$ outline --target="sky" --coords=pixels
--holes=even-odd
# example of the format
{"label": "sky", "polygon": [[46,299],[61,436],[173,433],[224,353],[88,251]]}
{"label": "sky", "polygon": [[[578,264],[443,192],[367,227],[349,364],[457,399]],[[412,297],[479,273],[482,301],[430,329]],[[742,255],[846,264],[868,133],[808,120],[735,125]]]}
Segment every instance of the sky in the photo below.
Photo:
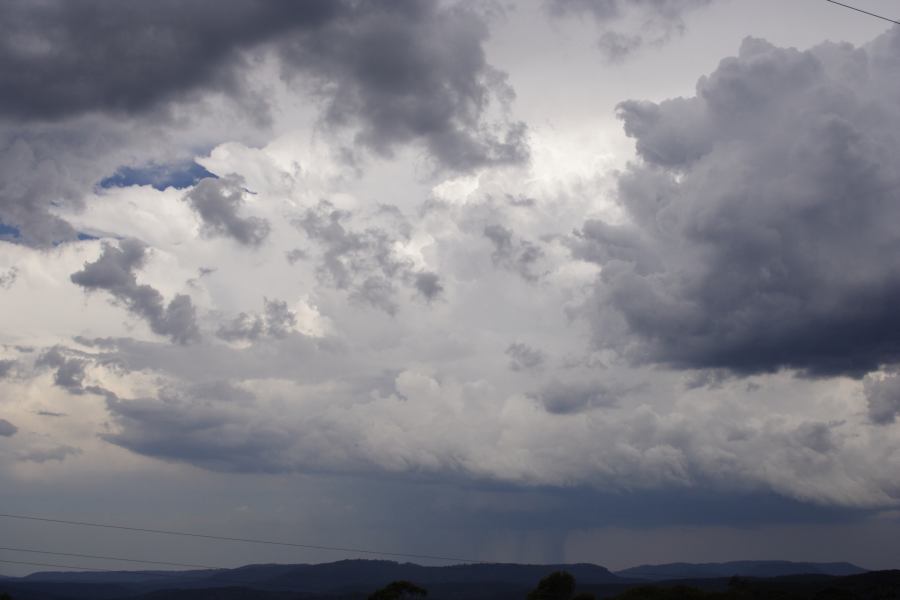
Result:
{"label": "sky", "polygon": [[[10,0],[0,10],[0,513],[398,553],[501,562],[592,562],[616,569],[644,563],[754,559],[854,562],[868,568],[900,568],[900,127],[900,27],[820,0],[481,0],[189,0]],[[4,546],[227,566],[266,562],[321,562],[375,554],[217,542],[0,518]],[[856,0],[855,7],[897,18],[895,1]],[[53,562],[48,557],[2,549],[0,561]],[[68,558],[66,565],[124,569],[122,562]],[[24,574],[39,567],[0,562],[0,575]]]}

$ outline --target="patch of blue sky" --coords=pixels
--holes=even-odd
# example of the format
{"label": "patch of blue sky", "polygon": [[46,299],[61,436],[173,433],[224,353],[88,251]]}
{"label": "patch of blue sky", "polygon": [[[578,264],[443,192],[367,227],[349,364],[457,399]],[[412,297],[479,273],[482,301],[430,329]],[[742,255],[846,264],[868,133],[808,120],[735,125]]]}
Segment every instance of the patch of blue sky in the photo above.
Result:
{"label": "patch of blue sky", "polygon": [[103,188],[126,187],[132,186],[149,185],[156,189],[161,191],[171,187],[178,189],[182,189],[192,186],[202,179],[216,176],[202,166],[195,162],[170,164],[151,164],[139,167],[122,166],[114,174],[100,181],[99,186]]}
{"label": "patch of blue sky", "polygon": [[21,233],[19,229],[13,226],[0,222],[0,239],[7,238],[17,238],[21,237]]}

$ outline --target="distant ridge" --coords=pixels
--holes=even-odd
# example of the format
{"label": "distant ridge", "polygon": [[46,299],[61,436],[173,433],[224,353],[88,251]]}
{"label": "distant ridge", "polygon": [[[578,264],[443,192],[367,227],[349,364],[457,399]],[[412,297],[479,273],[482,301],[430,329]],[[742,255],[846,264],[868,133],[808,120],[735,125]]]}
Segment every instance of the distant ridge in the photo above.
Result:
{"label": "distant ridge", "polygon": [[445,566],[427,566],[383,560],[343,560],[337,562],[318,564],[259,564],[224,570],[163,571],[55,572],[38,572],[16,581],[34,584],[77,584],[129,586],[135,591],[146,592],[171,588],[193,589],[236,586],[258,589],[310,593],[334,593],[377,589],[394,580],[409,580],[425,586],[460,585],[501,585],[530,590],[542,577],[556,570],[568,570],[580,584],[592,585],[624,583],[621,579],[602,566],[590,564],[525,565],[521,564],[486,563]]}
{"label": "distant ridge", "polygon": [[729,577],[735,575],[746,577],[757,577],[764,578],[794,575],[814,575],[845,576],[866,573],[866,569],[847,562],[824,563],[779,561],[733,561],[719,563],[673,563],[654,565],[643,565],[618,571],[614,574],[624,578],[657,581],[684,579],[697,579]]}

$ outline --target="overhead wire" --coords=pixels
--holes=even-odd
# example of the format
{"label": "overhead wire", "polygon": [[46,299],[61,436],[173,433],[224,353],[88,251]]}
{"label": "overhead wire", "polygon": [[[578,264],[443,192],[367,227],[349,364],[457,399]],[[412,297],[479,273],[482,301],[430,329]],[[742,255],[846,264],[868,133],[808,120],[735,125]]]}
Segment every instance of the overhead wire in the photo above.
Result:
{"label": "overhead wire", "polygon": [[92,568],[69,565],[64,565],[38,562],[16,561],[0,559],[0,563],[16,565],[35,566],[66,569],[101,572],[108,572],[107,569]]}
{"label": "overhead wire", "polygon": [[[36,566],[108,574],[123,573],[115,570],[64,564],[0,559],[0,564],[8,564],[22,566]],[[184,580],[191,577],[192,573],[185,571],[138,571],[136,572],[126,572],[136,576],[141,575],[142,579],[132,581],[145,583],[152,579],[165,578]],[[253,586],[266,585],[258,579],[252,579],[228,573],[227,579],[219,581],[208,581],[209,584],[221,586],[240,585]],[[111,557],[100,557],[84,554],[64,553],[45,551],[31,551],[42,554],[90,558],[103,558],[111,560],[128,560],[132,562],[147,562],[153,564],[167,564],[156,561],[142,561]],[[10,548],[0,548],[0,550],[7,550],[27,552],[30,550]],[[230,569],[218,567],[209,570],[230,572]],[[0,579],[0,584],[4,580]],[[71,583],[70,579],[67,583]]]}
{"label": "overhead wire", "polygon": [[824,1],[852,10],[864,14],[889,22],[900,25],[900,21],[881,15],[872,12],[847,4],[840,2],[836,0],[826,0]]}
{"label": "overhead wire", "polygon": [[173,530],[156,529],[150,528],[71,520],[4,513],[0,513],[0,518],[22,520],[87,527],[185,537],[232,542],[257,544],[305,549],[402,558],[409,558],[444,561],[459,563],[486,563],[487,561],[458,557],[426,554],[385,551],[348,547],[333,546],[251,538],[225,536]]}
{"label": "overhead wire", "polygon": [[135,559],[122,557],[66,552],[62,552],[27,548],[7,547],[0,546],[0,551],[6,551],[57,556],[103,560],[162,566],[181,567],[209,570],[224,570],[229,569],[226,567],[214,566],[197,564],[165,561]]}

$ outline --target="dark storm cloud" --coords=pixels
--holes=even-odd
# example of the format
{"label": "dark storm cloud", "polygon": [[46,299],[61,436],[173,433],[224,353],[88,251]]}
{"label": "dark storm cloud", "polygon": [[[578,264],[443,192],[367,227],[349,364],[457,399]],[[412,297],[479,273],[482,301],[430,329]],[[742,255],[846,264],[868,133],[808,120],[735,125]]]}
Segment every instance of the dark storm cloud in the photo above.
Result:
{"label": "dark storm cloud", "polygon": [[253,315],[243,312],[233,319],[219,328],[216,335],[227,341],[255,341],[267,336],[278,338],[283,338],[295,329],[297,321],[296,313],[290,310],[286,302],[277,299],[271,300],[265,298],[264,303],[264,315]]}
{"label": "dark storm cloud", "polygon": [[696,96],[657,103],[628,101],[619,106],[627,134],[635,138],[641,161],[631,165],[619,181],[619,201],[628,218],[621,226],[590,220],[572,239],[574,255],[603,265],[596,289],[595,326],[600,344],[620,348],[638,362],[660,362],[681,368],[726,369],[743,374],[790,368],[814,375],[839,374],[859,375],[900,358],[900,222],[900,170],[894,158],[900,150],[900,60],[900,30],[893,30],[863,49],[828,43],[805,52],[778,48],[760,40],[746,39],[737,57],[724,59],[717,70],[698,82]]}
{"label": "dark storm cloud", "polygon": [[18,432],[18,427],[17,427],[8,421],[4,419],[0,419],[0,437],[11,437]]}
{"label": "dark storm cloud", "polygon": [[621,394],[598,382],[565,382],[554,380],[541,389],[537,396],[548,412],[556,414],[566,414],[575,413],[591,409],[616,406]]}
{"label": "dark storm cloud", "polygon": [[544,363],[546,359],[545,355],[541,350],[520,342],[516,342],[509,345],[505,352],[510,359],[509,368],[514,371],[526,371],[540,368]]}
{"label": "dark storm cloud", "polygon": [[427,300],[433,300],[442,289],[438,275],[427,271],[417,271],[412,260],[398,253],[396,243],[410,240],[410,226],[404,215],[394,206],[382,206],[371,217],[366,227],[354,228],[354,212],[338,209],[325,200],[293,222],[321,249],[317,272],[320,280],[339,289],[348,290],[353,300],[379,309],[393,315],[398,307],[394,298],[398,284],[407,286]]}
{"label": "dark storm cloud", "polygon": [[290,469],[284,459],[292,442],[292,434],[254,416],[255,399],[252,394],[227,383],[217,382],[189,386],[183,389],[163,389],[156,398],[121,399],[110,392],[106,393],[107,407],[117,428],[117,432],[102,435],[103,439],[136,453],[165,460],[191,463],[212,470],[239,472],[282,472]]}
{"label": "dark storm cloud", "polygon": [[[439,169],[459,170],[528,160],[525,124],[510,121],[507,108],[514,95],[503,74],[487,63],[483,46],[489,32],[483,19],[470,9],[441,7],[435,0],[306,0],[236,0],[225,5],[213,0],[105,1],[99,0],[14,0],[0,3],[0,223],[14,229],[13,242],[41,246],[77,239],[77,233],[54,207],[81,208],[83,199],[99,181],[116,184],[108,175],[120,167],[124,182],[139,171],[112,160],[125,154],[138,164],[161,164],[172,159],[172,148],[143,148],[137,154],[132,141],[146,135],[161,141],[176,123],[171,108],[180,106],[178,128],[192,125],[200,102],[212,93],[234,100],[248,119],[267,120],[269,99],[245,78],[265,55],[275,57],[283,78],[321,101],[323,126],[352,129],[359,147],[387,156],[403,144],[421,144]],[[251,244],[261,237],[262,230],[219,218],[211,225]]]}
{"label": "dark storm cloud", "polygon": [[[622,60],[646,45],[661,45],[676,35],[683,34],[685,27],[683,19],[686,13],[712,4],[715,0],[545,0],[546,5],[551,14],[558,17],[569,15],[589,15],[603,28],[597,44],[609,60],[614,61]],[[617,22],[629,18],[635,20],[637,26],[626,33],[616,28]]]}
{"label": "dark storm cloud", "polygon": [[489,34],[485,22],[471,10],[439,7],[437,2],[417,0],[314,0],[296,3],[289,0],[237,0],[226,5],[210,0],[143,2],[132,0],[110,3],[97,0],[31,2],[22,0],[3,3],[0,14],[0,115],[18,119],[56,119],[92,111],[134,114],[211,89],[239,98],[252,93],[241,77],[252,49],[269,49],[281,57],[283,74],[312,84],[327,101],[327,120],[333,124],[361,125],[358,141],[379,152],[390,153],[397,144],[421,140],[441,167],[467,169],[484,164],[519,162],[527,157],[524,124],[487,119],[485,113],[493,104],[502,112],[513,94],[501,73],[487,64],[482,46]]}
{"label": "dark storm cloud", "polygon": [[488,65],[483,47],[489,31],[479,15],[460,7],[440,8],[437,3],[418,0],[380,1],[359,3],[351,18],[330,20],[319,37],[293,36],[280,48],[286,66],[320,81],[328,101],[327,118],[332,124],[357,123],[362,127],[357,140],[379,152],[389,154],[397,144],[421,140],[439,165],[454,170],[465,170],[487,164],[520,163],[529,156],[524,123],[485,118],[491,107],[503,114],[513,95],[504,74]]}
{"label": "dark storm cloud", "polygon": [[135,271],[142,267],[146,257],[146,245],[132,238],[120,241],[118,247],[110,243],[105,243],[100,257],[94,262],[85,264],[83,269],[71,275],[70,280],[88,291],[103,290],[111,294],[116,301],[122,304],[133,314],[146,321],[154,333],[168,337],[174,342],[185,344],[195,340],[200,336],[196,320],[196,311],[189,296],[181,294],[175,296],[166,307],[161,293],[149,285],[137,283]]}
{"label": "dark storm cloud", "polygon": [[222,178],[205,178],[183,197],[203,221],[203,232],[207,235],[229,237],[244,245],[251,246],[259,246],[267,237],[271,228],[267,220],[257,217],[242,217],[238,214],[244,204],[244,195],[243,180],[239,177],[234,176]]}
{"label": "dark storm cloud", "polygon": [[240,87],[234,67],[243,59],[239,51],[292,28],[316,28],[347,8],[347,3],[316,0],[302,2],[239,0],[225,4],[211,0],[160,0],[150,3],[131,0],[110,3],[99,0],[50,0],[44,1],[12,0],[0,6],[0,114],[17,119],[56,119],[91,111],[133,112],[146,111],[166,101],[181,99],[193,91],[210,87],[237,93]]}

